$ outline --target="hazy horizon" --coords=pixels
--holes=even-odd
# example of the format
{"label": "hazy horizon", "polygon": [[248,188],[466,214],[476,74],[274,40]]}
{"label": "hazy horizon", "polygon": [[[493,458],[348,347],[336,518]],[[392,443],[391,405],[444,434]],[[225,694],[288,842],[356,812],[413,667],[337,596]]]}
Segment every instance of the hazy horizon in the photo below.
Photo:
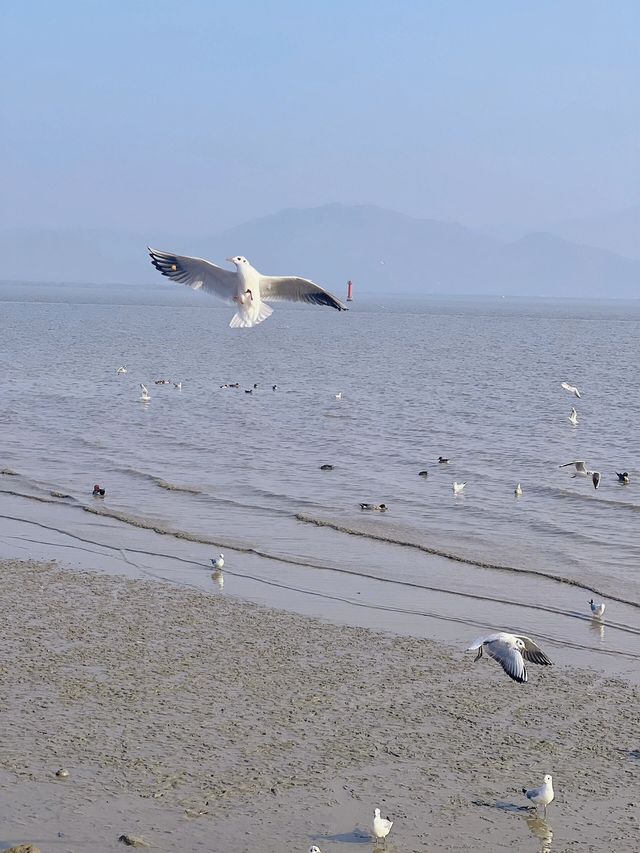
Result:
{"label": "hazy horizon", "polygon": [[508,234],[549,228],[570,220],[613,215],[637,206],[640,199],[638,93],[640,6],[630,1],[607,6],[594,2],[537,3],[534,7],[495,1],[482,4],[354,2],[345,7],[332,0],[318,7],[278,1],[267,8],[256,2],[143,2],[111,7],[68,0],[54,5],[37,0],[26,4],[3,4],[0,15],[3,34],[0,228],[109,229],[120,232],[214,233],[287,208],[308,208],[330,203],[371,204],[421,218],[441,220]]}

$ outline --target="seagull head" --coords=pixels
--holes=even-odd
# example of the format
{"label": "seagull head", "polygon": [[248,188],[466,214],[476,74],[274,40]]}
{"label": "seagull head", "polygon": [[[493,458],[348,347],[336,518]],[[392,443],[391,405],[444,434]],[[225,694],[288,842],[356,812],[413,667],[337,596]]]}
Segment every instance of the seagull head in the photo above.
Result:
{"label": "seagull head", "polygon": [[234,256],[226,258],[226,260],[232,263],[239,269],[241,266],[249,264],[248,260],[242,256]]}
{"label": "seagull head", "polygon": [[551,784],[552,782],[552,777],[550,774],[546,774],[543,778],[543,783],[546,784]]}

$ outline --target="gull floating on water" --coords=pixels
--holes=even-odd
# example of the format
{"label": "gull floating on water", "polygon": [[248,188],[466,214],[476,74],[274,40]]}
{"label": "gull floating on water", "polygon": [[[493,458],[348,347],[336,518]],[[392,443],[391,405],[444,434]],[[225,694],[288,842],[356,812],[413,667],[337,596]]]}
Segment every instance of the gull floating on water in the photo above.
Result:
{"label": "gull floating on water", "polygon": [[222,569],[224,565],[224,554],[220,553],[217,558],[212,558],[211,563],[214,569]]}
{"label": "gull floating on water", "polygon": [[599,472],[592,472],[592,480],[594,488],[594,489],[598,489],[599,485],[600,485],[601,475]]}
{"label": "gull floating on water", "polygon": [[141,392],[140,401],[146,402],[150,401],[151,397],[146,386],[142,383],[140,383]]}
{"label": "gull floating on water", "polygon": [[454,494],[461,494],[466,486],[466,482],[459,483],[455,481],[453,483],[453,490]]}
{"label": "gull floating on water", "polygon": [[342,392],[338,392],[340,393],[335,394],[335,399],[340,400],[341,400],[343,396]]}
{"label": "gull floating on water", "polygon": [[570,416],[568,418],[572,425],[576,425],[578,424],[578,420],[577,411],[574,407],[572,407]]}
{"label": "gull floating on water", "polygon": [[182,382],[177,382],[179,383],[173,383],[175,389],[180,390],[182,389]]}
{"label": "gull floating on water", "polygon": [[617,476],[619,482],[626,485],[629,484],[629,476],[627,472],[624,472],[620,473],[616,472],[616,476]]}
{"label": "gull floating on water", "polygon": [[383,840],[386,846],[386,839],[393,825],[393,821],[388,818],[381,818],[380,809],[376,808],[374,811],[374,816],[372,830],[374,837],[377,841]]}
{"label": "gull floating on water", "polygon": [[126,366],[121,366],[123,367],[119,367],[116,372],[117,374],[118,375],[125,374],[128,372]]}
{"label": "gull floating on water", "polygon": [[592,614],[596,617],[601,618],[604,614],[606,606],[604,602],[598,603],[592,599],[589,601]]}
{"label": "gull floating on water", "polygon": [[514,492],[515,496],[519,497],[522,496],[523,492],[520,482],[519,481],[516,485]]}
{"label": "gull floating on water", "polygon": [[466,651],[478,650],[478,654],[474,660],[475,663],[482,657],[484,649],[495,660],[500,664],[508,676],[519,683],[527,682],[528,676],[524,660],[540,665],[552,665],[552,662],[532,639],[522,635],[516,635],[504,632],[498,632],[476,640]]}
{"label": "gull floating on water", "polygon": [[544,816],[546,819],[546,808],[554,800],[554,792],[552,782],[552,776],[548,774],[543,777],[543,783],[539,788],[530,789],[522,788],[522,793],[537,806],[542,805],[544,808]]}
{"label": "gull floating on water", "polygon": [[380,504],[378,505],[366,503],[360,503],[360,509],[368,511],[374,511],[384,512],[388,509],[385,504]]}
{"label": "gull floating on water", "polygon": [[565,463],[559,466],[561,468],[574,466],[576,474],[575,472],[572,477],[581,476],[590,476],[594,473],[587,469],[586,463],[583,460],[573,461],[574,462]]}
{"label": "gull floating on water", "polygon": [[561,387],[578,398],[580,398],[581,394],[577,387],[572,385],[566,382],[562,382]]}
{"label": "gull floating on water", "polygon": [[237,311],[230,323],[231,328],[249,328],[257,325],[271,315],[272,309],[264,301],[281,300],[295,301],[331,307],[340,311],[347,310],[347,306],[330,293],[311,281],[295,276],[265,276],[252,267],[246,258],[238,255],[226,259],[235,265],[236,271],[232,272],[203,259],[166,253],[149,248],[152,264],[165,276],[196,289],[201,289],[230,303],[235,303]]}

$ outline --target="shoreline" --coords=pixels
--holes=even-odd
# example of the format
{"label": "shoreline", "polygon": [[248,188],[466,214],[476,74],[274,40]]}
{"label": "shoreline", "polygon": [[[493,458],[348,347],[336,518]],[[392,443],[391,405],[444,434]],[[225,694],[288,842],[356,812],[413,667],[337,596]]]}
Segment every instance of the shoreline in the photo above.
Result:
{"label": "shoreline", "polygon": [[[396,821],[387,846],[392,850],[539,850],[551,831],[555,850],[600,850],[614,841],[617,852],[636,850],[640,769],[637,717],[640,689],[623,680],[564,666],[558,648],[550,670],[531,666],[528,685],[514,685],[495,663],[478,662],[441,643],[351,627],[169,584],[13,560],[1,562],[3,625],[0,705],[7,734],[0,764],[3,813],[2,846],[31,841],[46,850],[118,850],[121,833],[141,835],[157,850],[204,849],[219,851],[304,851],[314,842],[326,853],[364,842],[372,811],[377,804]],[[538,784],[544,772],[553,772],[558,795],[545,822],[522,810],[521,786]],[[60,782],[53,775],[60,766],[69,770],[70,778]]]}

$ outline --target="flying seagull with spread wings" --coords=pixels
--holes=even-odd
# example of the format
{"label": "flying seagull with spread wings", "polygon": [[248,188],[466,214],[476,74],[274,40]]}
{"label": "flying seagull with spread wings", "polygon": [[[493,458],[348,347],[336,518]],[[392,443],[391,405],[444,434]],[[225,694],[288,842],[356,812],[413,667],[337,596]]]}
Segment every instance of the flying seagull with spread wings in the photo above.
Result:
{"label": "flying seagull with spread wings", "polygon": [[483,654],[483,649],[492,658],[499,663],[508,676],[517,682],[524,683],[528,681],[528,676],[524,660],[540,665],[549,665],[553,663],[532,639],[522,635],[516,635],[504,632],[498,632],[476,640],[466,651],[478,651],[474,662],[479,660]]}
{"label": "flying seagull with spread wings", "polygon": [[341,311],[349,309],[330,293],[311,281],[295,276],[268,276],[260,274],[243,256],[236,256],[226,259],[236,266],[236,272],[224,269],[206,260],[194,257],[176,255],[149,248],[152,264],[164,275],[175,281],[189,286],[196,290],[201,289],[230,303],[236,303],[236,313],[229,324],[233,328],[248,328],[259,324],[272,313],[272,309],[265,301],[285,300],[331,307]]}

